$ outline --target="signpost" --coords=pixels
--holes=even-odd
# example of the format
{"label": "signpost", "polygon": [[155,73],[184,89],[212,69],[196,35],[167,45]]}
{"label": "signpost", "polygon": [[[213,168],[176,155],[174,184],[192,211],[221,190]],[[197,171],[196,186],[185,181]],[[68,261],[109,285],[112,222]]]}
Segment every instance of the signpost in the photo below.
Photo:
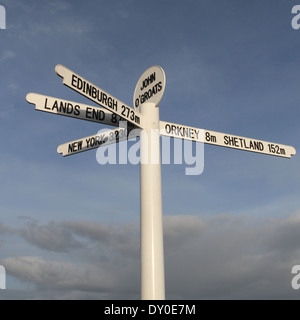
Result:
{"label": "signpost", "polygon": [[72,141],[64,144],[58,145],[57,152],[62,154],[64,157],[78,153],[95,149],[101,147],[99,146],[104,146],[126,140],[128,139],[129,131],[125,128],[118,128],[113,130],[100,133],[77,140]]}
{"label": "signpost", "polygon": [[138,82],[134,94],[134,105],[140,111],[144,118],[144,129],[141,133],[140,138],[140,201],[141,227],[141,297],[145,300],[165,300],[164,260],[163,241],[162,204],[161,179],[160,134],[154,134],[159,132],[159,111],[158,104],[162,97],[165,89],[165,74],[162,68],[155,66],[148,69],[143,73]]}
{"label": "signpost", "polygon": [[[291,158],[291,156],[296,154],[296,150],[293,147],[276,143],[268,142],[260,140],[242,137],[230,134],[223,133],[181,125],[160,121],[160,134],[171,137],[184,139],[209,144],[236,149],[264,154],[269,155],[287,158]],[[200,134],[200,130],[204,130],[204,134]]]}
{"label": "signpost", "polygon": [[105,109],[97,107],[60,99],[34,93],[29,93],[26,98],[27,101],[35,105],[35,109],[41,111],[55,114],[70,117],[108,125],[115,126],[119,126],[119,122],[125,120],[114,113],[110,112]]}
{"label": "signpost", "polygon": [[254,139],[181,125],[168,122],[160,121],[158,105],[164,93],[166,80],[164,71],[160,66],[154,66],[146,70],[139,79],[134,92],[133,102],[135,110],[62,65],[57,65],[55,70],[58,75],[62,77],[64,84],[106,109],[90,106],[46,96],[31,93],[27,95],[27,101],[35,105],[37,110],[110,125],[117,127],[122,119],[130,123],[129,129],[123,128],[118,128],[60,145],[57,151],[65,156],[71,155],[128,139],[130,139],[131,130],[136,129],[133,135],[140,135],[140,183],[141,237],[141,298],[145,300],[165,300],[164,260],[163,243],[162,208],[161,177],[161,152],[160,139],[161,135],[225,147],[286,158],[296,154],[296,150],[291,146]]}
{"label": "signpost", "polygon": [[63,78],[63,84],[64,84],[74,90],[110,111],[138,127],[139,128],[143,128],[143,119],[142,115],[116,98],[91,83],[82,77],[75,73],[69,69],[61,65],[57,65],[55,69],[57,75]]}
{"label": "signpost", "polygon": [[164,93],[166,83],[166,79],[164,71],[161,67],[157,66],[153,66],[145,71],[140,78],[137,83],[134,93],[133,102],[133,106],[134,104],[136,110],[140,112],[141,108],[144,104],[151,103],[158,105]]}

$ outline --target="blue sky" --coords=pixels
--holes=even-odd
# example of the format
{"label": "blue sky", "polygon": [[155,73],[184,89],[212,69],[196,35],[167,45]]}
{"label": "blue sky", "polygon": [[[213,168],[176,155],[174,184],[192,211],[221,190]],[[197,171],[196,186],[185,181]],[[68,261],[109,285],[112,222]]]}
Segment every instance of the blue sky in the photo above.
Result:
{"label": "blue sky", "polygon": [[[1,141],[0,174],[1,179],[0,236],[0,262],[7,270],[7,291],[0,291],[0,299],[140,299],[139,263],[139,167],[132,165],[98,165],[95,150],[65,158],[55,152],[59,144],[97,133],[103,126],[97,124],[35,111],[25,99],[27,93],[33,92],[89,104],[88,100],[64,86],[54,70],[57,64],[62,64],[131,106],[135,85],[142,73],[152,65],[160,65],[166,73],[166,89],[160,104],[160,120],[290,145],[299,150],[300,85],[299,80],[300,56],[300,31],[292,28],[292,7],[300,1],[176,0],[68,1],[1,0],[0,5],[5,6],[7,30],[0,30],[0,137]],[[300,161],[297,154],[291,160],[206,145],[204,174],[196,176],[185,176],[185,165],[162,165],[166,287],[166,298],[171,299],[299,299],[300,293],[291,288],[291,268],[300,262]]]}

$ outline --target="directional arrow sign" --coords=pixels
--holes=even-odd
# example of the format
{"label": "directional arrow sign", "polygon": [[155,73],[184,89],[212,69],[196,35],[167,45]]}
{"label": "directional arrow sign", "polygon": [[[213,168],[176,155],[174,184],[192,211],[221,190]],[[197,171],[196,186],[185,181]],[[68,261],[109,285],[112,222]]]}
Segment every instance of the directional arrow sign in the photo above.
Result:
{"label": "directional arrow sign", "polygon": [[119,126],[119,121],[125,121],[124,119],[113,113],[102,108],[87,105],[75,102],[69,101],[47,96],[34,93],[30,93],[26,96],[26,100],[30,103],[36,105],[35,109],[41,111],[84,120],[105,124],[113,126]]}
{"label": "directional arrow sign", "polygon": [[57,65],[55,70],[58,75],[63,78],[63,83],[67,86],[74,90],[110,111],[118,115],[139,128],[143,128],[143,116],[135,110],[109,94],[80,76],[69,69],[61,65]]}
{"label": "directional arrow sign", "polygon": [[63,154],[64,157],[67,156],[95,149],[105,145],[105,146],[122,141],[133,138],[137,136],[139,130],[130,131],[125,128],[118,128],[116,129],[107,131],[83,138],[66,143],[62,144],[57,148],[57,152]]}
{"label": "directional arrow sign", "polygon": [[205,143],[220,146],[253,152],[265,154],[275,156],[287,158],[291,158],[291,156],[296,154],[295,147],[270,142],[233,135],[202,129],[161,121],[160,122],[160,132],[162,135]]}

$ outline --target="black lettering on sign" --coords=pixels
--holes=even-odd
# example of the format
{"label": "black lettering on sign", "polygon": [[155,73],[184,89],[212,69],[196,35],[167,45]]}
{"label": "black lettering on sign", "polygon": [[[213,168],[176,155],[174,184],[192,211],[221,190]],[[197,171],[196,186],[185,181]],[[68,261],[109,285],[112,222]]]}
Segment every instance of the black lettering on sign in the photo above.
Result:
{"label": "black lettering on sign", "polygon": [[80,106],[78,105],[73,106],[73,104],[66,102],[55,100],[55,101],[52,106],[53,107],[47,106],[45,103],[45,109],[46,109],[58,112],[56,113],[67,114],[74,114],[75,116],[79,116],[80,114]]}
{"label": "black lettering on sign", "polygon": [[256,150],[254,142],[251,140],[250,141],[249,148],[253,150]]}
{"label": "black lettering on sign", "polygon": [[58,111],[58,104],[56,100],[53,106],[52,105],[52,110],[56,109],[57,113]]}
{"label": "black lettering on sign", "polygon": [[173,125],[171,127],[172,134],[176,135],[176,127],[177,126]]}
{"label": "black lettering on sign", "polygon": [[100,146],[105,142],[107,141],[107,138],[105,138],[105,134],[101,134],[103,135],[98,135],[93,137],[87,138],[86,139],[87,148],[99,147]]}
{"label": "black lettering on sign", "polygon": [[[205,134],[205,141],[211,144],[213,144],[217,143],[217,136],[214,135],[207,131]],[[228,137],[226,136],[224,136],[224,144],[227,145],[228,143]],[[197,138],[199,133],[198,131]]]}
{"label": "black lettering on sign", "polygon": [[91,115],[92,111],[92,108],[88,107],[86,109],[86,118],[91,119],[92,119]]}
{"label": "black lettering on sign", "polygon": [[51,108],[47,107],[48,98],[45,99],[45,104],[44,108],[48,110],[51,110]]}
{"label": "black lettering on sign", "polygon": [[140,101],[138,97],[135,101],[135,108],[138,108],[140,103]]}
{"label": "black lettering on sign", "polygon": [[268,143],[269,151],[270,152],[274,154],[282,155],[286,155],[286,153],[285,148],[281,148],[279,145],[269,144]]}
{"label": "black lettering on sign", "polygon": [[86,83],[86,89],[85,90],[87,94],[91,97],[95,97],[93,95],[93,89],[92,91],[93,87],[94,86],[92,86],[88,83]]}
{"label": "black lettering on sign", "polygon": [[248,150],[260,151],[264,151],[264,147],[263,143],[259,141],[251,140],[243,138],[234,137],[226,135],[224,137],[224,144],[228,146],[234,146],[232,147],[242,148]]}
{"label": "black lettering on sign", "polygon": [[60,102],[60,110],[59,108],[60,112],[65,113],[67,113],[67,103]]}
{"label": "black lettering on sign", "polygon": [[95,138],[93,137],[86,139],[87,147],[88,148],[93,147],[95,143]]}
{"label": "black lettering on sign", "polygon": [[82,150],[82,143],[84,142],[80,141],[77,141],[79,142],[76,142],[69,144],[68,149],[68,153],[71,153],[76,152]]}
{"label": "black lettering on sign", "polygon": [[237,147],[239,147],[238,138],[236,137],[226,136],[225,134],[224,139],[224,144],[227,145]]}
{"label": "black lettering on sign", "polygon": [[165,126],[165,132],[168,134],[172,134],[172,135],[180,137],[184,139],[184,138],[188,138],[193,140],[198,139],[199,139],[199,136],[200,130],[197,130],[193,128],[179,126],[167,124]]}
{"label": "black lettering on sign", "polygon": [[248,148],[246,147],[246,143],[245,139],[239,138],[240,142],[241,149],[242,148]]}
{"label": "black lettering on sign", "polygon": [[249,144],[244,138],[239,138],[240,142],[240,147],[246,149],[250,149],[256,151],[263,151],[264,149],[263,143],[262,143],[258,141],[249,140]]}
{"label": "black lettering on sign", "polygon": [[[123,105],[122,106],[122,112],[121,114],[126,118],[128,118],[130,113],[130,108]],[[132,111],[134,115],[134,111],[132,109]]]}
{"label": "black lettering on sign", "polygon": [[244,148],[246,149],[250,149],[250,148],[249,144],[248,146],[246,140],[245,139],[241,139],[239,140],[243,140]]}
{"label": "black lettering on sign", "polygon": [[92,97],[95,99],[97,96],[97,91],[95,87],[92,87]]}
{"label": "black lettering on sign", "polygon": [[161,81],[157,84],[158,90],[159,93],[162,89],[162,82]]}
{"label": "black lettering on sign", "polygon": [[78,105],[73,106],[71,103],[62,101],[56,100],[52,103],[52,107],[49,103],[48,98],[46,98],[45,101],[44,109],[49,110],[56,111],[57,113],[68,114],[74,114],[75,116],[79,116],[80,114],[80,106]]}
{"label": "black lettering on sign", "polygon": [[86,110],[86,118],[90,119],[103,121],[105,118],[105,112],[104,114],[103,110],[100,110],[89,107],[87,107]]}
{"label": "black lettering on sign", "polygon": [[148,90],[143,94],[138,97],[140,98],[135,101],[135,106],[137,107],[141,104],[145,103],[146,102],[152,97],[162,90],[162,83],[161,81],[154,86]]}
{"label": "black lettering on sign", "polygon": [[154,73],[147,77],[142,83],[142,85],[140,89],[141,91],[148,87],[150,83],[151,85],[156,79],[156,74],[154,71]]}
{"label": "black lettering on sign", "polygon": [[117,115],[113,113],[112,112],[111,121],[111,122],[115,124],[116,122],[117,124]]}
{"label": "black lettering on sign", "polygon": [[168,123],[167,125],[166,123],[165,128],[166,133],[170,134],[171,132],[171,127]]}
{"label": "black lettering on sign", "polygon": [[236,137],[233,138],[233,144],[234,142],[233,146],[238,147],[239,147],[238,140],[238,138]]}
{"label": "black lettering on sign", "polygon": [[67,114],[72,114],[74,109],[73,105],[70,103],[68,103],[67,106],[66,110],[67,108]]}
{"label": "black lettering on sign", "polygon": [[74,73],[72,76],[72,78],[71,85],[76,88],[78,88],[76,83],[77,77]]}
{"label": "black lettering on sign", "polygon": [[75,108],[74,113],[74,115],[79,116],[80,114],[80,106],[79,105],[75,105],[74,110]]}
{"label": "black lettering on sign", "polygon": [[262,142],[260,142],[254,141],[254,145],[256,149],[256,150],[263,151],[264,150],[264,146]]}
{"label": "black lettering on sign", "polygon": [[118,104],[117,100],[113,99],[112,97],[108,97],[105,93],[95,87],[91,84],[85,81],[73,74],[72,77],[71,86],[78,89],[79,90],[86,94],[91,98],[99,101],[99,103],[116,111],[118,111]]}
{"label": "black lettering on sign", "polygon": [[225,135],[224,138],[224,144],[227,145],[228,145],[228,136]]}
{"label": "black lettering on sign", "polygon": [[131,117],[130,115],[130,120],[134,121],[135,119],[135,113],[132,109],[130,112]]}

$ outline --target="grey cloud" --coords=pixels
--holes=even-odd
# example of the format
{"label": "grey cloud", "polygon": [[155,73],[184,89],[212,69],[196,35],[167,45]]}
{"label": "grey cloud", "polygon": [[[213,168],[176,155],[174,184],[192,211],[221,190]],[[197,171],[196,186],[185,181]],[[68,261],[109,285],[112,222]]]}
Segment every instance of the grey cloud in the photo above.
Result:
{"label": "grey cloud", "polygon": [[114,286],[114,279],[110,277],[108,272],[98,267],[88,265],[76,265],[66,262],[52,261],[48,261],[38,257],[20,257],[16,258],[10,258],[4,259],[1,263],[5,266],[7,273],[18,278],[22,281],[33,283],[43,289],[54,289],[59,290],[63,289],[72,290],[76,289],[84,291],[106,291]]}
{"label": "grey cloud", "polygon": [[27,226],[19,230],[20,235],[24,238],[30,243],[42,249],[58,252],[67,252],[71,249],[77,248],[83,246],[79,241],[75,239],[71,232],[59,224],[52,222],[46,225],[39,225],[33,222],[26,225]]}
{"label": "grey cloud", "polygon": [[0,235],[3,234],[9,233],[13,231],[14,230],[10,227],[6,225],[0,223]]}
{"label": "grey cloud", "polygon": [[4,61],[12,59],[16,57],[16,54],[13,52],[9,50],[5,50],[1,53],[0,58],[0,62],[4,62]]}
{"label": "grey cloud", "polygon": [[67,221],[62,223],[62,225],[77,234],[81,236],[86,237],[92,240],[102,242],[109,242],[113,235],[114,235],[116,228],[107,226],[98,222],[85,222],[87,221],[77,222]]}
{"label": "grey cloud", "polygon": [[60,11],[64,11],[72,9],[71,8],[71,4],[66,2],[62,2],[58,0],[54,1],[48,2],[46,4],[51,13],[51,14],[55,14]]}
{"label": "grey cloud", "polygon": [[[270,299],[274,298],[281,299],[293,297],[294,292],[291,288],[291,269],[298,253],[293,251],[290,258],[282,259],[282,248],[277,246],[273,238],[274,230],[284,222],[280,221],[262,221],[231,216],[221,217],[205,218],[207,229],[202,235],[199,229],[199,237],[190,238],[186,230],[186,240],[179,249],[170,243],[166,243],[166,271],[167,284],[171,297],[182,298],[186,297],[199,299],[214,298],[220,299],[241,298],[255,299],[259,298]],[[273,250],[268,249],[272,243]]]}
{"label": "grey cloud", "polygon": [[[5,5],[7,12],[12,12],[15,14],[18,12],[22,13],[22,21],[11,19],[7,27],[11,30],[18,30],[18,34],[15,35],[21,39],[28,36],[34,37],[57,34],[76,37],[84,35],[91,30],[91,24],[81,16],[73,17],[75,16],[65,13],[72,9],[72,4],[70,3],[63,2],[57,0],[57,1],[46,2],[40,3],[41,2],[8,1]],[[41,23],[38,17],[42,16],[47,16],[49,20],[45,23]],[[27,25],[21,22],[25,20],[31,21]]]}
{"label": "grey cloud", "polygon": [[[283,220],[278,223],[274,222],[272,223],[273,227],[272,229],[272,233],[269,240],[269,245],[271,249],[276,250],[281,250],[282,254],[286,255],[293,254],[298,251],[300,253],[300,213],[290,217],[285,220]],[[300,259],[300,254],[299,256]]]}
{"label": "grey cloud", "polygon": [[187,239],[200,237],[206,228],[206,223],[198,216],[188,216],[181,215],[177,216],[164,216],[164,236],[165,242],[170,243],[170,245],[180,245],[180,243],[186,242]]}
{"label": "grey cloud", "polygon": [[[129,224],[121,226],[110,226],[97,222],[78,221],[50,222],[48,224],[40,225],[36,221],[31,221],[21,228],[15,231],[29,243],[45,250],[56,252],[68,252],[71,250],[81,248],[86,248],[91,244],[101,245],[103,250],[110,248],[111,253],[112,251],[123,252],[124,255],[137,256],[139,251],[139,233],[138,226],[133,224]],[[0,232],[5,230],[9,231],[8,227],[0,225]]]}
{"label": "grey cloud", "polygon": [[96,242],[102,245],[111,247],[118,251],[122,252],[127,255],[134,256],[138,255],[139,249],[139,235],[138,226],[131,224],[124,225],[121,227],[114,227],[105,225],[98,222],[74,222],[69,221],[61,223],[63,224],[61,225],[74,234],[78,236],[84,237],[88,239]]}
{"label": "grey cloud", "polygon": [[[245,216],[222,215],[213,217],[201,216],[164,216],[166,294],[168,299],[288,299],[297,297],[295,292],[291,287],[291,269],[294,264],[300,264],[299,252],[296,246],[289,248],[289,243],[297,240],[297,227],[299,220],[299,213],[285,219],[255,219]],[[20,257],[8,258],[0,261],[7,269],[8,274],[19,279],[33,284],[38,288],[37,295],[45,297],[49,295],[56,299],[64,297],[72,299],[99,298],[103,299],[126,298],[138,299],[140,290],[139,269],[139,228],[137,224],[126,224],[117,226],[110,226],[103,223],[65,221],[58,224],[50,224],[42,226],[32,225],[22,228],[23,237],[31,243],[52,251],[60,252],[59,261],[47,261],[39,257]],[[85,250],[72,250],[64,257],[60,246],[71,249],[79,239]],[[288,248],[290,254],[284,254]]]}

